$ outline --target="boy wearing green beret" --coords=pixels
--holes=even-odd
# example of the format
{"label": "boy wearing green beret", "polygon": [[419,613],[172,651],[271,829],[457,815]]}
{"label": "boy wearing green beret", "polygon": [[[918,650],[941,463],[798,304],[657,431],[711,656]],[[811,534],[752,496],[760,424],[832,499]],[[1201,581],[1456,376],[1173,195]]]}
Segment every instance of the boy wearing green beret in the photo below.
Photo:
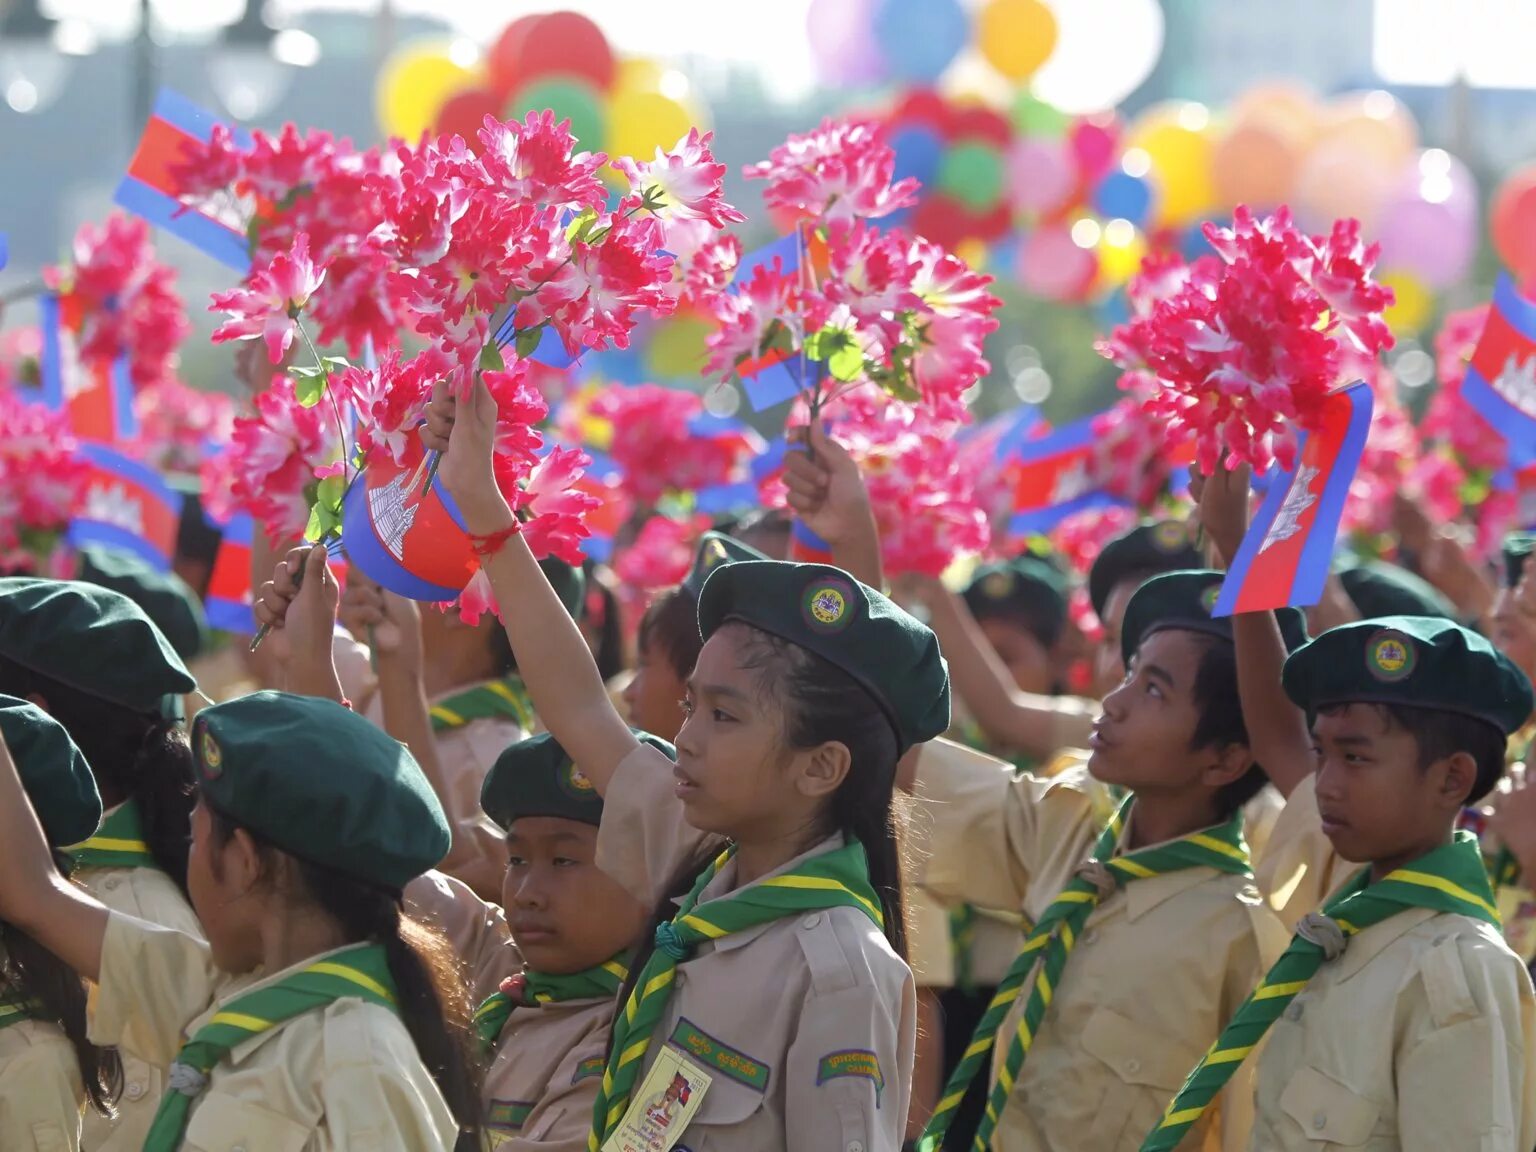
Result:
{"label": "boy wearing green beret", "polygon": [[[82,1107],[88,1102],[93,1114],[109,1116],[122,1084],[118,1054],[95,1047],[86,1036],[86,987],[78,974],[14,924],[0,920],[0,1147],[11,1149],[53,1148],[65,1152],[79,1150]],[[37,811],[46,839],[62,866],[68,862],[58,850],[92,835],[101,819],[101,803],[87,765],[64,729],[33,704],[0,696],[0,733],[15,759],[26,794]]]}
{"label": "boy wearing green beret", "polygon": [[[969,1081],[991,1069],[989,1097],[977,1144],[1007,1152],[1079,1148],[1108,1152],[1132,1149],[1178,1088],[1184,1062],[1215,1038],[1283,940],[1283,931],[1257,897],[1243,834],[1245,804],[1265,783],[1264,770],[1255,763],[1237,697],[1236,662],[1230,622],[1210,615],[1222,574],[1198,570],[1163,574],[1141,584],[1126,606],[1121,637],[1128,676],[1105,700],[1085,764],[1043,779],[982,758],[937,760],[926,747],[918,758],[915,790],[928,799],[934,826],[924,884],[943,899],[1023,912],[1032,928],[949,1086],[921,1148],[937,1148]],[[1193,1145],[1237,1151],[1245,1145],[1249,1108],[1240,1086],[1221,1098],[1219,1114],[1205,1118]],[[1290,612],[1286,621],[1293,644],[1305,637],[1299,613]],[[1109,787],[1125,790],[1123,803],[1110,799]]]}
{"label": "boy wearing green beret", "polygon": [[1261,1041],[1253,1149],[1313,1149],[1321,1143],[1380,1152],[1411,1148],[1529,1148],[1536,1144],[1536,1078],[1529,1060],[1536,1034],[1536,1001],[1528,973],[1501,937],[1493,895],[1474,837],[1454,830],[1462,807],[1487,795],[1504,773],[1505,741],[1528,717],[1533,703],[1529,679],[1482,637],[1444,618],[1387,617],[1334,628],[1285,660],[1283,686],[1300,724],[1311,718],[1316,774],[1290,794],[1286,817],[1319,828],[1339,858],[1357,867],[1320,907],[1300,920],[1294,940],[1201,1063],[1144,1147],[1169,1150],[1231,1069]]}
{"label": "boy wearing green beret", "polygon": [[1100,699],[1116,688],[1124,678],[1125,670],[1122,654],[1121,629],[1126,607],[1135,591],[1147,580],[1162,573],[1203,568],[1206,562],[1185,523],[1177,520],[1146,521],[1106,544],[1092,563],[1088,579],[1089,599],[1103,630],[1095,658],[1095,690]]}

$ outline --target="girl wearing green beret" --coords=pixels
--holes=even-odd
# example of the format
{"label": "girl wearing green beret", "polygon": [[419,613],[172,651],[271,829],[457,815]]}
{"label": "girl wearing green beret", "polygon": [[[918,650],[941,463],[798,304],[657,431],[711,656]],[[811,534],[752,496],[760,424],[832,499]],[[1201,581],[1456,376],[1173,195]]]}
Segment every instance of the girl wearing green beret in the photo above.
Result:
{"label": "girl wearing green beret", "polygon": [[724,565],[705,582],[698,607],[703,645],[689,681],[675,762],[639,741],[614,710],[577,630],[562,613],[492,479],[496,403],[479,383],[462,406],[440,388],[429,409],[425,441],[444,453],[441,473],[486,557],[484,563],[540,717],[604,798],[597,863],[654,910],[653,929],[633,964],[593,1119],[589,1150],[682,1144],[691,1149],[776,1150],[838,1147],[894,1152],[903,1141],[914,1039],[914,987],[902,954],[904,934],[892,799],[898,757],[907,747],[937,735],[948,723],[948,682],[931,633],[885,598],[831,567],[763,561]]}
{"label": "girl wearing green beret", "polygon": [[[199,712],[192,735],[198,788],[188,882],[208,943],[106,908],[59,878],[7,752],[0,760],[0,916],[21,927],[99,986],[91,1037],[170,1068],[169,1084],[143,1145],[145,1152],[232,1152],[236,1148],[306,1152],[376,1149],[416,1152],[480,1146],[479,1090],[466,990],[442,937],[402,914],[402,888],[441,859],[449,843],[446,820],[421,771],[402,746],[331,700],[264,691]],[[321,558],[301,609],[289,617],[289,640],[329,651],[336,591]]]}

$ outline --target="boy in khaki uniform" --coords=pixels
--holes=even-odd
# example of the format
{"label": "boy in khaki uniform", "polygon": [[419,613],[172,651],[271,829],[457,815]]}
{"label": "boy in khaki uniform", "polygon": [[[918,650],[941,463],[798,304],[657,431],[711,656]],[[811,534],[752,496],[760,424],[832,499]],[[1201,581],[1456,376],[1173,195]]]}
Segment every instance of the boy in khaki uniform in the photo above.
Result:
{"label": "boy in khaki uniform", "polygon": [[[933,851],[923,883],[945,898],[1023,912],[1034,926],[921,1147],[936,1148],[947,1109],[991,1056],[993,1091],[979,1137],[1003,1152],[1053,1152],[1057,1149],[1131,1150],[1180,1087],[1186,1058],[1204,1051],[1283,944],[1284,935],[1253,886],[1242,835],[1244,803],[1265,781],[1249,753],[1235,698],[1235,667],[1230,625],[1208,614],[1221,574],[1194,570],[1158,576],[1139,587],[1125,611],[1122,639],[1129,676],[1105,701],[1088,762],[1042,779],[954,747],[922,751],[915,784],[934,814]],[[1186,1147],[1243,1148],[1250,1111],[1243,1088],[1233,1088]],[[1128,788],[1134,800],[1118,811],[1106,785]],[[1304,635],[1299,613],[1287,617],[1294,643]]]}
{"label": "boy in khaki uniform", "polygon": [[[1168,1150],[1243,1056],[1259,1045],[1253,1152],[1345,1147],[1377,1152],[1442,1149],[1526,1152],[1536,1143],[1536,1069],[1529,1055],[1536,1038],[1536,1001],[1528,974],[1501,937],[1492,891],[1474,837],[1453,830],[1463,804],[1485,796],[1502,775],[1505,738],[1531,713],[1530,681],[1483,638],[1445,619],[1391,616],[1333,628],[1285,661],[1283,687],[1298,715],[1313,718],[1316,776],[1292,792],[1277,840],[1326,836],[1337,856],[1357,867],[1321,908],[1300,918],[1295,939],[1186,1083],[1142,1148]],[[1340,866],[1312,851],[1300,878],[1309,885],[1329,884]]]}

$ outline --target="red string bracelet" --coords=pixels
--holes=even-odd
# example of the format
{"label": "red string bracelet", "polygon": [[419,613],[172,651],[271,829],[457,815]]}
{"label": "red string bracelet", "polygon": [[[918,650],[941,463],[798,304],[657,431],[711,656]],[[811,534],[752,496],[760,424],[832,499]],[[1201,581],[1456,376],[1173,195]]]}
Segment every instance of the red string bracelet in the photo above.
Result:
{"label": "red string bracelet", "polygon": [[520,522],[514,519],[507,527],[487,535],[469,534],[468,538],[476,555],[482,558],[492,557],[503,548],[508,540],[520,532]]}

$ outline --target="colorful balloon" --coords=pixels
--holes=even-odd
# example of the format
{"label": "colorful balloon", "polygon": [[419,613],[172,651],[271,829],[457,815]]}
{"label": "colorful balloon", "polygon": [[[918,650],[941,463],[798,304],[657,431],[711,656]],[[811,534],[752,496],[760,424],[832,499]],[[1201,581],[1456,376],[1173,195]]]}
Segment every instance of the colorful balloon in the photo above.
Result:
{"label": "colorful balloon", "polygon": [[519,73],[521,62],[527,39],[535,25],[543,18],[543,14],[530,14],[515,19],[501,32],[487,54],[486,65],[491,86],[504,95],[509,94],[527,79]]}
{"label": "colorful balloon", "polygon": [[548,77],[533,81],[513,94],[508,100],[503,111],[504,117],[521,119],[527,112],[552,109],[557,120],[570,119],[572,133],[585,151],[601,151],[607,149],[608,129],[606,103],[599,92],[583,80],[572,77]]}
{"label": "colorful balloon", "polygon": [[1100,181],[1094,191],[1092,201],[1095,212],[1104,217],[1124,219],[1139,227],[1145,223],[1149,217],[1152,205],[1152,190],[1147,180],[1141,177],[1133,176],[1122,170],[1113,170]]}
{"label": "colorful balloon", "polygon": [[1412,115],[1403,104],[1384,91],[1347,93],[1329,102],[1323,112],[1318,141],[1320,145],[1336,143],[1349,147],[1365,162],[1373,162],[1395,173],[1408,161],[1417,145],[1419,137],[1418,127]]}
{"label": "colorful balloon", "polygon": [[1110,114],[1081,119],[1068,130],[1068,138],[1071,150],[1083,180],[1094,181],[1107,172],[1113,164],[1118,145],[1118,134],[1116,122]]}
{"label": "colorful balloon", "polygon": [[1035,97],[1027,89],[1017,94],[1010,112],[1010,118],[1017,133],[1023,136],[1058,137],[1064,133],[1069,122],[1069,117],[1051,105]]}
{"label": "colorful balloon", "polygon": [[671,150],[696,124],[703,128],[702,119],[679,102],[657,92],[636,91],[616,94],[609,107],[607,151],[612,155],[652,158],[657,147]]}
{"label": "colorful balloon", "polygon": [[660,325],[647,345],[645,358],[649,375],[658,380],[692,381],[698,379],[708,358],[706,339],[714,329],[714,323],[700,315],[690,313],[674,316]]}
{"label": "colorful balloon", "polygon": [[1348,140],[1326,140],[1313,147],[1303,161],[1294,186],[1292,205],[1302,226],[1314,230],[1327,230],[1336,218],[1358,218],[1369,231],[1374,231],[1378,215],[1391,195],[1401,167],[1385,168],[1369,155],[1362,155]]}
{"label": "colorful balloon", "polygon": [[1399,335],[1410,335],[1422,331],[1432,316],[1434,309],[1434,296],[1427,286],[1410,273],[1399,269],[1382,272],[1378,278],[1381,283],[1394,291],[1395,302],[1384,311],[1383,317],[1393,332]]}
{"label": "colorful balloon", "polygon": [[878,84],[888,76],[887,65],[876,42],[873,30],[873,14],[879,0],[812,0],[807,13],[807,30],[815,76],[819,84],[831,87],[851,87]]}
{"label": "colorful balloon", "polygon": [[455,63],[449,56],[448,43],[436,42],[409,45],[395,53],[382,67],[376,86],[376,109],[381,129],[385,135],[413,142],[431,128],[444,104],[456,91],[479,84],[481,74],[475,69]]}
{"label": "colorful balloon", "polygon": [[1278,121],[1255,118],[1234,123],[1214,144],[1211,157],[1212,180],[1217,204],[1225,210],[1243,203],[1257,210],[1275,207],[1291,199],[1298,170],[1305,154],[1305,144],[1299,136],[1288,131]]}
{"label": "colorful balloon", "polygon": [[977,47],[992,66],[1005,77],[1016,82],[1028,79],[1049,59],[1055,48],[1058,34],[1055,16],[1040,0],[989,0],[978,14],[976,28]]}
{"label": "colorful balloon", "polygon": [[459,135],[475,152],[480,147],[477,132],[483,127],[486,115],[501,117],[502,99],[493,89],[482,87],[472,87],[457,92],[446,101],[437,116],[434,131],[441,136]]}
{"label": "colorful balloon", "polygon": [[959,0],[877,0],[872,22],[874,39],[894,78],[908,82],[929,83],[938,79],[966,44],[969,34],[969,19]]}
{"label": "colorful balloon", "polygon": [[938,168],[937,185],[939,190],[952,196],[973,211],[984,212],[996,204],[1003,196],[1005,171],[1003,154],[988,143],[975,140],[967,140],[958,143],[946,151]]}
{"label": "colorful balloon", "polygon": [[887,135],[887,142],[895,154],[895,179],[915,178],[926,188],[936,181],[945,151],[945,143],[936,130],[921,122],[898,123]]}
{"label": "colorful balloon", "polygon": [[1147,109],[1134,124],[1126,140],[1127,148],[1140,148],[1150,160],[1149,178],[1157,193],[1156,224],[1178,227],[1208,214],[1217,204],[1211,173],[1212,151],[1208,112],[1202,105],[1184,102],[1166,102]]}
{"label": "colorful balloon", "polygon": [[1520,281],[1529,282],[1536,274],[1536,165],[1527,165],[1509,174],[1497,190],[1490,207],[1490,229],[1495,249],[1502,261]]}
{"label": "colorful balloon", "polygon": [[1063,206],[1076,187],[1076,170],[1065,140],[1045,138],[1026,138],[1018,141],[1009,152],[1007,162],[1008,184],[1015,206],[1026,213],[1045,214]]}
{"label": "colorful balloon", "polygon": [[1461,280],[1470,271],[1478,241],[1478,198],[1475,180],[1465,164],[1442,150],[1432,149],[1420,153],[1405,171],[1397,195],[1383,208],[1376,236],[1382,247],[1382,264],[1409,272],[1430,289],[1444,289]]}
{"label": "colorful balloon", "polygon": [[1053,224],[1039,227],[1025,239],[1020,251],[1019,274],[1022,285],[1034,295],[1053,300],[1065,300],[1077,297],[1091,284],[1097,271],[1097,260],[1092,250],[1081,247],[1075,242],[1066,226]]}
{"label": "colorful balloon", "polygon": [[616,65],[613,51],[601,29],[588,17],[578,12],[565,10],[534,17],[515,43],[515,57],[509,61],[510,67],[498,64],[498,72],[507,75],[518,88],[540,78],[577,78],[604,93],[613,85]]}

